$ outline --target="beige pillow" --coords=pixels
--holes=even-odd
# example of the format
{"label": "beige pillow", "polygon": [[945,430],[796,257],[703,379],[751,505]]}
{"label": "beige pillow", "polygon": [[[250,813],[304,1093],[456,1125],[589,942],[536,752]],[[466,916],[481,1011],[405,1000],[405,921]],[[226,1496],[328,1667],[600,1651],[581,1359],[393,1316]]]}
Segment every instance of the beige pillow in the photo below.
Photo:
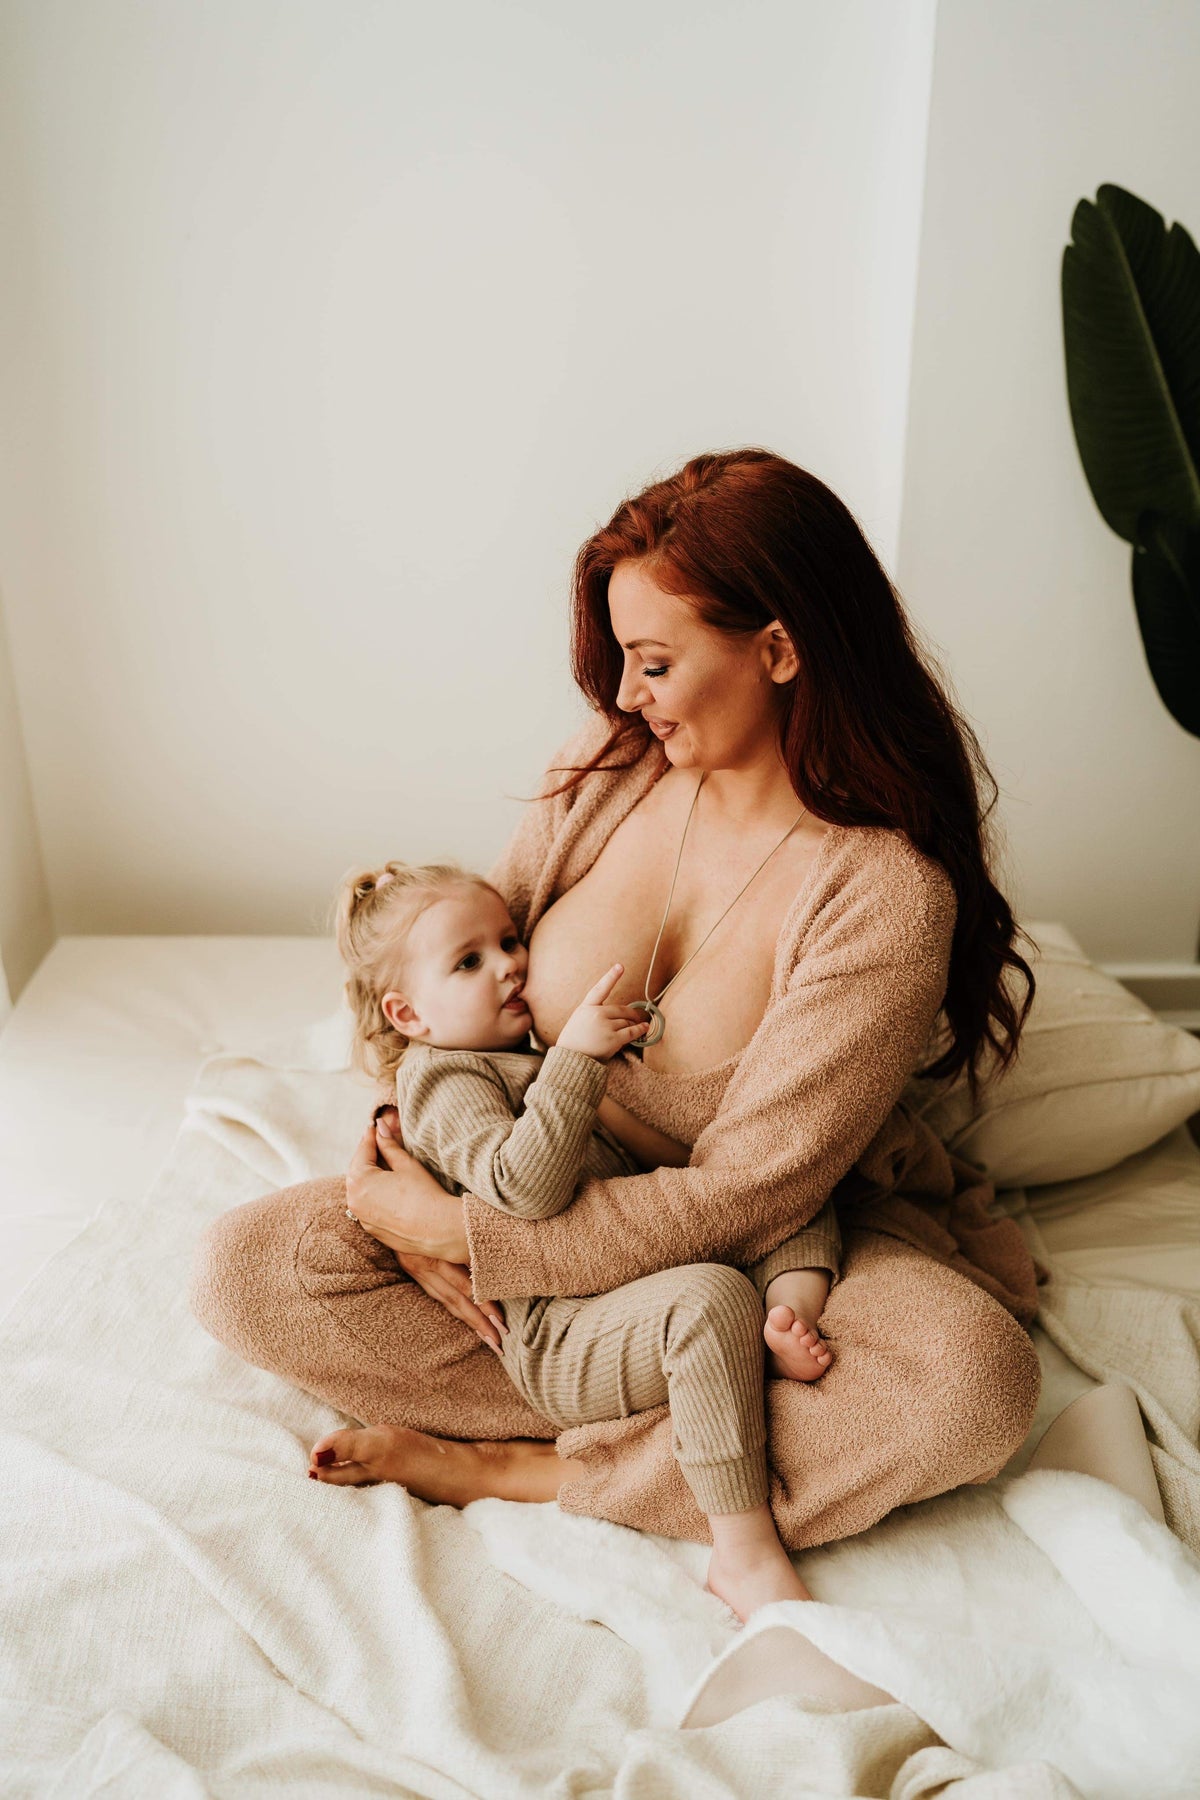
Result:
{"label": "beige pillow", "polygon": [[1097,1173],[1148,1147],[1200,1109],[1200,1039],[1160,1020],[1127,989],[1092,963],[1063,924],[1030,921],[1026,927],[1040,948],[1036,955],[1023,945],[1038,985],[1015,1062],[1007,1072],[982,1088],[978,1110],[971,1110],[964,1077],[947,1088],[914,1081],[905,1096],[951,1150],[985,1171],[999,1188],[1065,1181]]}

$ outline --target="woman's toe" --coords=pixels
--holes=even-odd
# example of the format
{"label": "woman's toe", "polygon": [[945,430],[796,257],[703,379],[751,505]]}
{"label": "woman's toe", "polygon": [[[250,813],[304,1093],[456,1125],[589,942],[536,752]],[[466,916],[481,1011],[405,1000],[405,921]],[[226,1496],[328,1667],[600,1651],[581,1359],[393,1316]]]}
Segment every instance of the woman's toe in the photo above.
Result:
{"label": "woman's toe", "polygon": [[323,1478],[332,1479],[337,1465],[359,1462],[362,1449],[359,1440],[365,1435],[348,1427],[329,1433],[317,1440],[310,1451],[309,1468]]}

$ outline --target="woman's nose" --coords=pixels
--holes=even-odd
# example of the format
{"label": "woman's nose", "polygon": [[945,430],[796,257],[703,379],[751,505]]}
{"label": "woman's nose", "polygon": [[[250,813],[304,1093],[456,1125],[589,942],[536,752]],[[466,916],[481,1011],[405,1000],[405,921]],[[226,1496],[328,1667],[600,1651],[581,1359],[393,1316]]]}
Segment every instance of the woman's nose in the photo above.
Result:
{"label": "woman's nose", "polygon": [[616,704],[619,710],[630,712],[638,711],[648,702],[651,696],[639,671],[633,668],[624,672],[616,699]]}

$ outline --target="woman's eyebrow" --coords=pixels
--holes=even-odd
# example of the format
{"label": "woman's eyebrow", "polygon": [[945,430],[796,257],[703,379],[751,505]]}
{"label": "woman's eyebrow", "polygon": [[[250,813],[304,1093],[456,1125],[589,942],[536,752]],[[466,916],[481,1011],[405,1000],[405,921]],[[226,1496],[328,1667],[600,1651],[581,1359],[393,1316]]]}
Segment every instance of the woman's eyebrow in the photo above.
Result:
{"label": "woman's eyebrow", "polygon": [[667,648],[671,647],[662,640],[639,639],[633,640],[623,646],[625,648],[630,650],[642,647],[656,647]]}

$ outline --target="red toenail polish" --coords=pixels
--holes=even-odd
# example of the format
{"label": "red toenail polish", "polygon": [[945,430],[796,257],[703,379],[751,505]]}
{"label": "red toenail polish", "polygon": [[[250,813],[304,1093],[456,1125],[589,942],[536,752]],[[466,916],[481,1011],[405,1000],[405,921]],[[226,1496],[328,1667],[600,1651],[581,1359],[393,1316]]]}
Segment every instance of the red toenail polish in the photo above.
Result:
{"label": "red toenail polish", "polygon": [[308,1478],[315,1480],[319,1478],[315,1470],[310,1469],[308,1472]]}
{"label": "red toenail polish", "polygon": [[335,1460],[335,1451],[331,1448],[327,1448],[316,1452],[314,1460],[317,1467],[326,1467],[332,1464]]}

